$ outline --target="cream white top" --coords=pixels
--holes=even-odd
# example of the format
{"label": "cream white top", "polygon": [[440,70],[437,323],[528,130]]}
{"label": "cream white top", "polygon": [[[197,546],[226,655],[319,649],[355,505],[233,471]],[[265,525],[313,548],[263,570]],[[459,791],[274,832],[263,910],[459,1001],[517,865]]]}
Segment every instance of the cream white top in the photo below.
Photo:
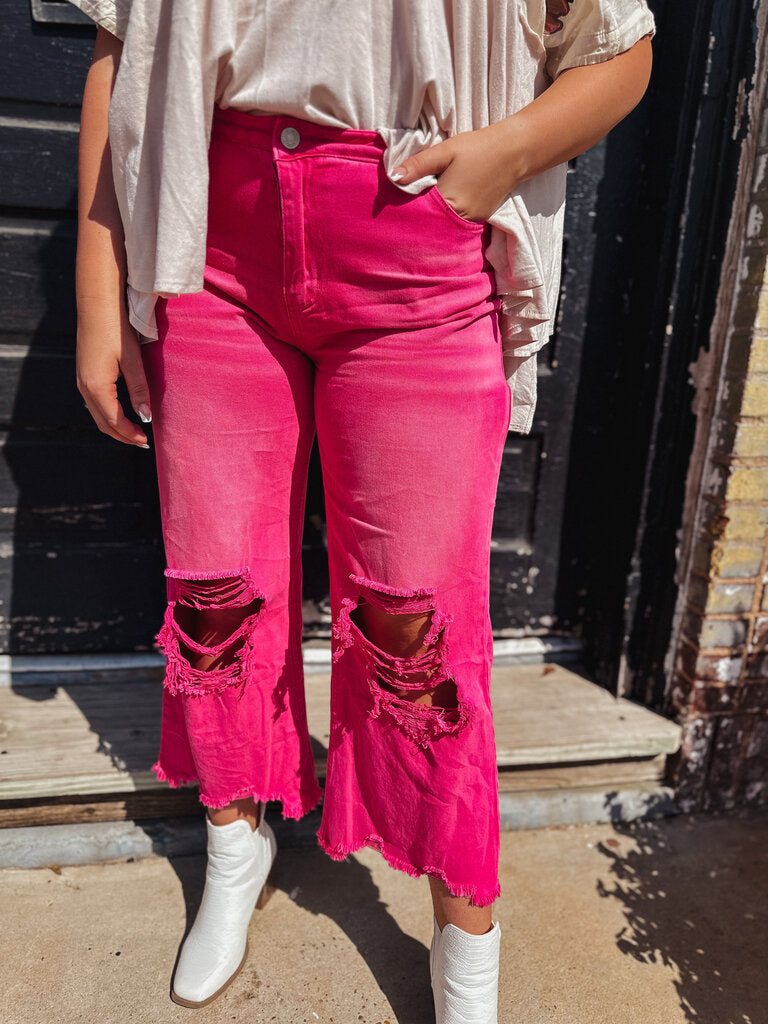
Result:
{"label": "cream white top", "polygon": [[[208,183],[207,153],[214,104],[250,112],[291,115],[322,124],[378,131],[385,142],[384,165],[389,175],[403,159],[458,132],[480,128],[509,116],[530,102],[565,69],[607,60],[654,32],[654,18],[643,0],[332,0],[70,0],[124,43],[109,116],[114,182],[125,230],[130,320],[146,340],[158,337],[153,315],[156,296],[200,291],[203,287]],[[536,400],[536,356],[552,332],[560,279],[566,165],[560,165],[516,187],[493,214],[488,253],[503,301],[501,321],[506,374],[513,392],[511,430],[529,433]],[[401,188],[415,194],[438,180],[431,174]]]}

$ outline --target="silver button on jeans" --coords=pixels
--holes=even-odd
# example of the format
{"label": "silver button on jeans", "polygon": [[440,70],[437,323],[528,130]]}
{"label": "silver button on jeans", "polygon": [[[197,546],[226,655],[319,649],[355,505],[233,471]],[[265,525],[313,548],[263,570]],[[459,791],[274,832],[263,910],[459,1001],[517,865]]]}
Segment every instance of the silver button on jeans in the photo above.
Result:
{"label": "silver button on jeans", "polygon": [[299,145],[300,139],[300,135],[296,128],[289,126],[282,130],[280,138],[282,145],[288,149],[294,149]]}

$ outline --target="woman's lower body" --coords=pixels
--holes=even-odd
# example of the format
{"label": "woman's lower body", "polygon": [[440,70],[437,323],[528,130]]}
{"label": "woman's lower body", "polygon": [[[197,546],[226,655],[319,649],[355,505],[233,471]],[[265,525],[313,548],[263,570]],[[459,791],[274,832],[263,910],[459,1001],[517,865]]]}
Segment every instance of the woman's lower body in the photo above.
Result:
{"label": "woman's lower body", "polygon": [[282,801],[284,816],[300,817],[321,799],[306,722],[301,655],[301,539],[308,458],[317,432],[326,499],[333,641],[330,738],[320,844],[335,859],[366,845],[378,848],[394,868],[442,880],[449,893],[486,907],[498,896],[498,790],[489,679],[492,648],[488,606],[490,532],[501,456],[509,420],[510,393],[503,375],[497,297],[485,250],[491,228],[462,219],[433,188],[412,197],[385,176],[377,134],[323,127],[289,117],[260,117],[220,110],[214,119],[205,289],[158,303],[159,339],[142,348],[152,399],[169,603],[158,641],[168,657],[158,774],[172,784],[198,778],[202,803],[219,809],[241,798]]}

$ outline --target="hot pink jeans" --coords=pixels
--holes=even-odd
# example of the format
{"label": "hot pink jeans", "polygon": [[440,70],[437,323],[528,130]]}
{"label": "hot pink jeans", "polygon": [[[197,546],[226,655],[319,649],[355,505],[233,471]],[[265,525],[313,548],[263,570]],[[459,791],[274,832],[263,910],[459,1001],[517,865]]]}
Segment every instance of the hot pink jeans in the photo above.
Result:
{"label": "hot pink jeans", "polygon": [[[398,870],[440,877],[452,892],[483,906],[497,897],[499,823],[496,761],[489,684],[492,643],[488,608],[490,533],[500,461],[510,415],[510,394],[503,373],[494,277],[485,256],[490,226],[465,220],[433,188],[413,197],[390,182],[383,171],[382,142],[377,133],[317,126],[295,118],[216,111],[211,147],[207,267],[204,291],[158,302],[159,339],[142,347],[150,387],[165,550],[169,607],[157,639],[167,658],[160,755],[154,770],[172,785],[197,778],[202,802],[215,808],[243,796],[282,801],[284,816],[300,817],[321,799],[306,722],[301,646],[301,544],[309,447],[317,431],[326,494],[333,636],[330,743],[319,843],[333,859],[372,845]],[[429,629],[417,656],[397,658],[369,641],[354,610],[364,602],[390,614],[428,613]],[[206,646],[184,629],[188,615],[204,608],[230,609],[240,620],[223,642]],[[454,686],[455,706],[430,706],[404,698],[444,681]],[[218,655],[228,651],[229,663],[206,669],[193,666],[192,653]]]}

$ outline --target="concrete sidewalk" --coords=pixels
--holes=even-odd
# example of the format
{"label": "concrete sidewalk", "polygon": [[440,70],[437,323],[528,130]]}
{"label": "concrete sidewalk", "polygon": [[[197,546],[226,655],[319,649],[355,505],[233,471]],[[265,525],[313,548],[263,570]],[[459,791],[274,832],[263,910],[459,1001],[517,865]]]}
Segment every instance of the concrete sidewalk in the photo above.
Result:
{"label": "concrete sidewalk", "polygon": [[[255,912],[250,929],[250,961],[224,996],[198,1012],[174,1006],[167,993],[179,943],[200,899],[202,858],[145,859],[75,867],[0,872],[2,1022],[8,1024],[165,1024],[169,1022],[278,1022],[288,1024],[429,1024],[433,1020],[428,980],[428,946],[431,930],[426,882],[393,872],[374,851],[364,851],[337,865],[315,848],[282,850],[277,858],[276,891],[264,910]],[[505,833],[502,839],[502,897],[495,910],[502,926],[503,964],[499,1024],[768,1024],[768,815],[740,813],[708,818],[681,817],[631,825],[594,825]]]}

